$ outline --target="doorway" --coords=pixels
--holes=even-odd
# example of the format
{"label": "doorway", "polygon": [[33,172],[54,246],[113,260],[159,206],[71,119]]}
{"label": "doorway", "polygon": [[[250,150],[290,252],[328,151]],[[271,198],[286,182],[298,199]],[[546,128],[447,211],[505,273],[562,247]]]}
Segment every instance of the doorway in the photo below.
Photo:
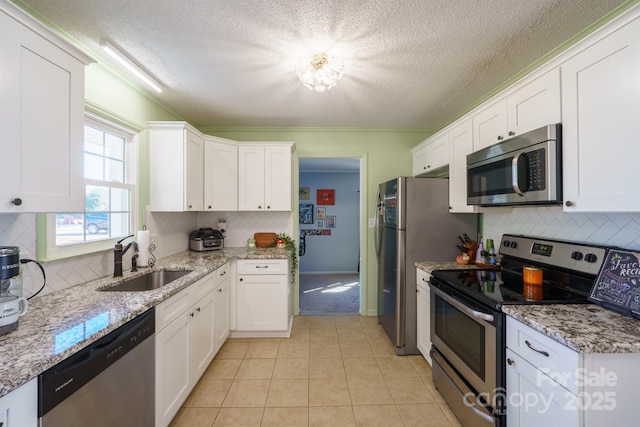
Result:
{"label": "doorway", "polygon": [[361,211],[361,167],[359,158],[299,158],[299,232],[300,240],[299,273],[299,315],[356,315],[361,313],[362,282],[361,277],[361,229],[360,225]]}

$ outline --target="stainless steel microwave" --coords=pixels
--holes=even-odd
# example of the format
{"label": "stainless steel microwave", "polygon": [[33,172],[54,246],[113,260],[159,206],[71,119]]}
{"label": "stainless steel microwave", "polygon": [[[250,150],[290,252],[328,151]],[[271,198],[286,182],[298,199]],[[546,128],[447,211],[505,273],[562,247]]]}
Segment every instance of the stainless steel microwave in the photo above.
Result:
{"label": "stainless steel microwave", "polygon": [[562,204],[562,159],[561,124],[552,124],[517,136],[467,155],[467,203],[471,205],[492,206],[535,205],[540,204]]}

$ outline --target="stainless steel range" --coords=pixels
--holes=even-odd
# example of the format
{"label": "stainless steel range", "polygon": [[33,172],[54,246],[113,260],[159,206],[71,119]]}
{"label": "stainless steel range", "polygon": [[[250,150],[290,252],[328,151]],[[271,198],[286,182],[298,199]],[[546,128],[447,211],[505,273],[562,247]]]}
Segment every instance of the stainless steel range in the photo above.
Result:
{"label": "stainless steel range", "polygon": [[[464,426],[506,426],[505,403],[505,316],[501,311],[501,306],[507,304],[555,304],[588,303],[588,296],[609,248],[602,246],[506,234],[502,237],[499,251],[502,256],[501,270],[470,270],[433,271],[431,283],[431,335],[434,384]],[[523,282],[523,266],[533,266],[543,269],[543,285],[533,292]]]}

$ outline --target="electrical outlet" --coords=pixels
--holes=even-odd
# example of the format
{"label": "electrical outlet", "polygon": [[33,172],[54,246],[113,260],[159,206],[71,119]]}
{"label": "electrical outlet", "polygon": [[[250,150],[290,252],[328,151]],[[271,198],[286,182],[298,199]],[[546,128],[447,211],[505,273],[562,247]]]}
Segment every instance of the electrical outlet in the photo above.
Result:
{"label": "electrical outlet", "polygon": [[0,427],[9,427],[8,421],[9,419],[9,410],[7,407],[6,409],[2,408],[1,410],[0,408]]}

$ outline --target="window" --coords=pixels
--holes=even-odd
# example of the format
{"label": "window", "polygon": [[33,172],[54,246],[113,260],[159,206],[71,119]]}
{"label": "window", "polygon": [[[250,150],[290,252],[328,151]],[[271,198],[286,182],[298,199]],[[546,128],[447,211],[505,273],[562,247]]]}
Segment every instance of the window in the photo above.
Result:
{"label": "window", "polygon": [[84,129],[84,171],[85,205],[83,212],[48,214],[46,220],[46,256],[38,258],[45,260],[63,258],[112,248],[116,240],[131,234],[136,227],[135,213],[137,212],[136,200],[135,155],[135,137],[134,132],[92,115],[86,117]]}

